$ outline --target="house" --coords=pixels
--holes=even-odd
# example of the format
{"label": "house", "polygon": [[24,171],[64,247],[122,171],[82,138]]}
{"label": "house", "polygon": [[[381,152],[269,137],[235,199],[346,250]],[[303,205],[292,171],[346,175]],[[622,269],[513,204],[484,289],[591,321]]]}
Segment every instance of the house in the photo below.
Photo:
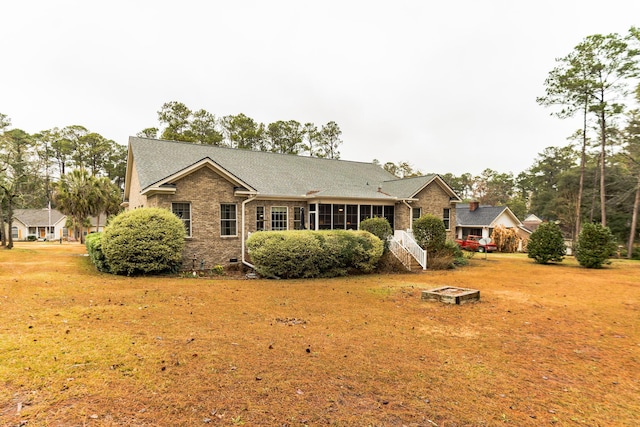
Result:
{"label": "house", "polygon": [[485,238],[490,237],[495,227],[501,225],[507,228],[516,228],[520,238],[526,240],[531,231],[526,229],[522,223],[508,207],[504,206],[487,206],[481,205],[477,202],[472,202],[468,203],[459,203],[456,208],[456,238],[465,240],[468,235],[477,235]]}
{"label": "house", "polygon": [[[43,240],[57,240],[61,238],[65,240],[80,240],[79,230],[75,236],[66,227],[67,216],[55,209],[43,208],[45,209],[15,209],[14,213],[12,229],[12,237],[14,241],[27,240],[31,235],[33,239]],[[89,233],[103,231],[107,221],[106,216],[102,214],[99,218],[95,217],[90,217],[90,227],[84,229],[83,232],[85,236]]]}
{"label": "house", "polygon": [[529,214],[522,222],[524,227],[528,230],[532,232],[536,230],[541,223],[543,222],[540,218],[533,214]]}
{"label": "house", "polygon": [[105,214],[101,214],[96,217],[94,216],[89,218],[90,222],[89,227],[84,230],[85,234],[97,232],[102,232],[107,224],[107,218]]}
{"label": "house", "polygon": [[67,217],[57,210],[45,208],[43,209],[18,209],[14,210],[12,229],[12,240],[27,240],[29,236],[33,236],[37,239],[55,240],[67,236],[67,230],[65,227]]}
{"label": "house", "polygon": [[461,200],[440,176],[432,175],[399,179],[375,164],[272,153],[135,137],[130,137],[123,206],[127,209],[146,207],[160,207],[170,210],[182,219],[187,233],[184,256],[184,266],[204,263],[207,268],[241,262],[251,266],[245,248],[245,241],[251,233],[263,230],[322,229],[358,229],[360,222],[369,217],[383,217],[388,219],[393,229],[402,232],[411,228],[413,219],[429,213],[442,217],[451,239],[456,225],[455,203]]}

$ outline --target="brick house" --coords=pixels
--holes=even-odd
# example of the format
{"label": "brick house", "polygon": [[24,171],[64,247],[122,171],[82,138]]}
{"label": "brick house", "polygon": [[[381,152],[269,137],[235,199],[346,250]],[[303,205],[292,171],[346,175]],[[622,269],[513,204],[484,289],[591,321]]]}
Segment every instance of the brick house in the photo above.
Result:
{"label": "brick house", "polygon": [[358,229],[360,221],[377,216],[387,218],[394,229],[401,232],[411,228],[413,219],[429,213],[442,217],[450,239],[454,237],[456,220],[455,205],[460,199],[438,174],[400,179],[372,163],[325,159],[134,137],[129,138],[124,198],[124,208],[159,207],[170,210],[183,220],[187,234],[184,258],[185,267],[203,263],[206,268],[240,262],[251,266],[244,245],[250,233],[263,230],[326,229]]}

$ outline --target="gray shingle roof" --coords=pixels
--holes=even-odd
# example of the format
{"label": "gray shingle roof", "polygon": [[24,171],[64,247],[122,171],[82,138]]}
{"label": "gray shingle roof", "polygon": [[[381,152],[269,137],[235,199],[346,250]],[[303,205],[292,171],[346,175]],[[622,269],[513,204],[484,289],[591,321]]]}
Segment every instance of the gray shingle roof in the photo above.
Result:
{"label": "gray shingle roof", "polygon": [[463,204],[461,203],[456,205],[456,226],[488,226],[508,207],[504,206],[480,206],[474,211],[469,211],[469,204]]}
{"label": "gray shingle roof", "polygon": [[28,227],[44,226],[53,225],[65,217],[62,213],[55,209],[51,209],[51,222],[49,223],[49,209],[16,209],[14,212],[14,218],[18,220]]}
{"label": "gray shingle roof", "polygon": [[319,197],[330,197],[380,199],[410,198],[428,182],[433,179],[433,175],[412,179],[400,180],[380,167],[372,163],[337,160],[263,152],[134,137],[130,137],[129,142],[135,163],[142,190],[154,185],[205,159],[209,159],[221,168],[262,195],[275,196],[300,197],[312,192]]}

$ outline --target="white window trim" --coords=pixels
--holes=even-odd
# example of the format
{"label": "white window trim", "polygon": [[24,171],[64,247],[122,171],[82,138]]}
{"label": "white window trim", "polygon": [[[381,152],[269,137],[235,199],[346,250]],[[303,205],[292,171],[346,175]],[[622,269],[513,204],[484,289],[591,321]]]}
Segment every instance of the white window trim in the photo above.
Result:
{"label": "white window trim", "polygon": [[[230,238],[237,237],[238,235],[238,209],[237,204],[233,203],[220,203],[220,237],[225,238]],[[222,206],[227,206],[230,205],[235,206],[235,218],[233,219],[223,219],[222,216]],[[222,224],[223,221],[234,221],[235,223],[235,234],[224,234],[222,233],[223,229]]]}
{"label": "white window trim", "polygon": [[443,223],[445,219],[444,214],[444,209],[447,209],[449,214],[448,218],[446,218],[447,221],[449,226],[447,228],[445,225],[445,229],[448,231],[452,230],[451,229],[451,209],[449,208],[444,208],[443,211]]}
{"label": "white window trim", "polygon": [[[270,211],[270,222],[271,230],[276,231],[282,231],[289,230],[289,210],[288,206],[271,206]],[[274,209],[278,209],[279,208],[284,208],[285,210],[285,228],[283,229],[280,228],[276,229],[273,228],[274,221],[273,218]]]}

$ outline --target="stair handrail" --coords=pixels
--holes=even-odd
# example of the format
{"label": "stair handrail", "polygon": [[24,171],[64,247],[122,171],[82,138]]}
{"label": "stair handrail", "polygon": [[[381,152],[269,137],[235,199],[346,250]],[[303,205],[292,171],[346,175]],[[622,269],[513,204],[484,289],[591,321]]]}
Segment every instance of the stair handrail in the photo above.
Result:
{"label": "stair handrail", "polygon": [[426,251],[419,246],[415,240],[407,231],[401,230],[394,230],[394,240],[398,241],[413,257],[422,267],[425,271],[427,267],[427,255]]}

